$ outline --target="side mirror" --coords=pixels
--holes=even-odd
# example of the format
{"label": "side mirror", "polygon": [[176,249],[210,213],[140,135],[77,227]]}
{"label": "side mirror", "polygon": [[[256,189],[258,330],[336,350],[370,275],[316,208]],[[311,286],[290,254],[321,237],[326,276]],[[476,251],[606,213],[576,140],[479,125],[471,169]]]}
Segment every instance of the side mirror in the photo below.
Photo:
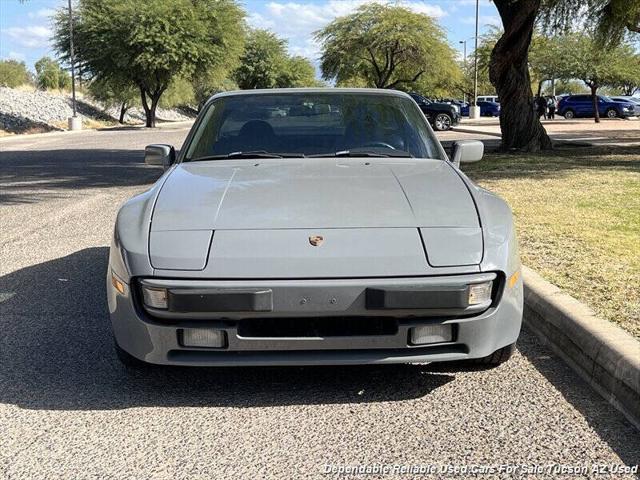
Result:
{"label": "side mirror", "polygon": [[463,140],[454,142],[453,147],[452,159],[450,161],[459,168],[461,163],[469,163],[476,162],[482,159],[484,151],[484,145],[481,141],[475,140]]}
{"label": "side mirror", "polygon": [[144,158],[145,164],[152,166],[162,166],[165,170],[175,162],[175,150],[173,146],[164,144],[153,144],[145,147],[145,156]]}

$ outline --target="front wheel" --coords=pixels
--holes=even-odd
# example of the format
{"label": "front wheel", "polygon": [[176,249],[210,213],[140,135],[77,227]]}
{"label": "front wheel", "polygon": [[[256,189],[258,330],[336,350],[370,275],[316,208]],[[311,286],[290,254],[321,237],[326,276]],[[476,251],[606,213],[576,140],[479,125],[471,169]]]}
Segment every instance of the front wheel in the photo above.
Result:
{"label": "front wheel", "polygon": [[451,129],[452,123],[452,118],[448,114],[442,113],[435,116],[434,126],[437,131],[446,131]]}
{"label": "front wheel", "polygon": [[617,118],[618,116],[618,112],[613,108],[609,108],[606,112],[607,119],[608,118]]}
{"label": "front wheel", "polygon": [[572,119],[575,117],[575,113],[573,110],[569,109],[565,111],[563,116],[564,116],[565,119]]}
{"label": "front wheel", "polygon": [[515,343],[513,343],[500,349],[485,357],[481,358],[475,360],[474,363],[485,366],[490,367],[494,367],[502,364],[506,362],[512,355],[515,350]]}

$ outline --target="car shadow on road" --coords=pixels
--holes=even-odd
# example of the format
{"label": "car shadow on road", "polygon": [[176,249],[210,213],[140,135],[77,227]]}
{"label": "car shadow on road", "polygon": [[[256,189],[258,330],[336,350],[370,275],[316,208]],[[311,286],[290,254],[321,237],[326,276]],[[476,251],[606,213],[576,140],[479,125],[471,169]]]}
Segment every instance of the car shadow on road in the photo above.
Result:
{"label": "car shadow on road", "polygon": [[533,332],[527,330],[525,325],[526,335],[521,336],[526,341],[519,341],[519,351],[553,386],[580,414],[605,443],[609,445],[620,457],[626,465],[636,465],[640,463],[640,434],[627,419],[603,398],[594,392],[592,388],[573,370],[563,361],[555,355],[549,346],[544,344]]}
{"label": "car shadow on road", "polygon": [[113,342],[105,295],[105,282],[108,254],[107,247],[84,249],[68,256],[18,270],[0,278],[0,386],[0,403],[14,404],[27,409],[97,410],[147,406],[227,406],[244,407],[307,404],[351,403],[405,400],[424,396],[454,379],[452,372],[431,372],[418,365],[361,366],[343,367],[194,368],[160,367],[141,372],[130,372],[120,365],[113,351]]}
{"label": "car shadow on road", "polygon": [[48,150],[11,150],[3,149],[0,153],[0,205],[7,204],[33,203],[58,196],[63,197],[68,196],[68,191],[76,189],[137,186],[153,184],[162,174],[162,169],[150,167],[144,164],[144,152],[140,150],[108,149],[71,149],[62,151]]}

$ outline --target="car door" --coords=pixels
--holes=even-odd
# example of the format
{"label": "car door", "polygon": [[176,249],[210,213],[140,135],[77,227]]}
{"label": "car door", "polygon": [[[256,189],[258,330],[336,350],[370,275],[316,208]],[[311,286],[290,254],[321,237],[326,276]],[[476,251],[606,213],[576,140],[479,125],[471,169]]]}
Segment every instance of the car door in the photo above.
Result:
{"label": "car door", "polygon": [[573,97],[575,98],[574,102],[575,108],[577,115],[582,116],[594,116],[594,113],[591,96],[587,95],[580,95]]}

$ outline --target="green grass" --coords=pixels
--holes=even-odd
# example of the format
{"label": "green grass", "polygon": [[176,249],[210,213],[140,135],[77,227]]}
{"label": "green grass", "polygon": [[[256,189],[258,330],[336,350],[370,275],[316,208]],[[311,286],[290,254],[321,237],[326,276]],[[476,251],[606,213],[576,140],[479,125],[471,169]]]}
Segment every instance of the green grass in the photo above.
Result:
{"label": "green grass", "polygon": [[482,162],[463,166],[464,171],[478,184],[502,196],[511,206],[515,215],[523,263],[589,306],[600,316],[618,324],[636,337],[640,337],[640,147],[574,148],[556,149],[553,153],[514,155],[489,154]]}

